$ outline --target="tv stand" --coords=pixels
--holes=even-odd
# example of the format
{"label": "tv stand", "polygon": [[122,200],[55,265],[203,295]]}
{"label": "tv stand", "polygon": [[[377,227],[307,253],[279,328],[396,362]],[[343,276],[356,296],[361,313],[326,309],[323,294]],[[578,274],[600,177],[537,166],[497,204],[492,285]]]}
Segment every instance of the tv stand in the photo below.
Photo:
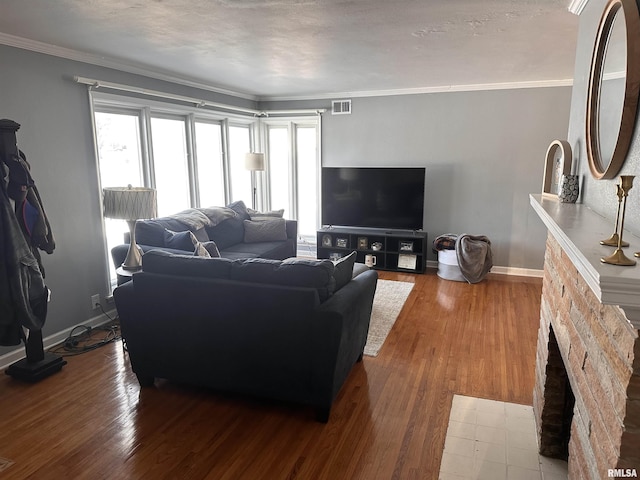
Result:
{"label": "tv stand", "polygon": [[353,251],[357,252],[356,262],[365,263],[366,255],[374,255],[376,262],[375,269],[424,273],[426,266],[427,242],[427,232],[412,230],[367,229],[329,226],[317,231],[317,259],[336,259],[347,255]]}

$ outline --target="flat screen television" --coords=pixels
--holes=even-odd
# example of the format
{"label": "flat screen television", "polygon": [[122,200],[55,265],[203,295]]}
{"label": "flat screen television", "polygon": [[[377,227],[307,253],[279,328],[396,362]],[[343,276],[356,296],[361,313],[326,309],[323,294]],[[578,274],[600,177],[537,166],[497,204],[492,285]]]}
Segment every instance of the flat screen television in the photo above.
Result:
{"label": "flat screen television", "polygon": [[321,202],[322,210],[322,225],[328,226],[370,227],[384,229],[421,230],[423,226],[425,183],[425,168],[415,167],[400,168],[396,167],[322,167],[322,191]]}

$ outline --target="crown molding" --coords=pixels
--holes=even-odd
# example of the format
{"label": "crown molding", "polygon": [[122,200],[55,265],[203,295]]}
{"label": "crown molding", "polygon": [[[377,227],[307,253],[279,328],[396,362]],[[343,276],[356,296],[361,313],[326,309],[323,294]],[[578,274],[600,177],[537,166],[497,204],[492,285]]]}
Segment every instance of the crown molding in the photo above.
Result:
{"label": "crown molding", "polygon": [[568,79],[533,81],[458,85],[450,85],[418,88],[385,90],[338,92],[313,95],[312,94],[301,96],[263,96],[259,97],[259,101],[293,101],[325,99],[346,98],[373,97],[437,93],[460,92],[533,88],[564,87],[573,85],[573,79]]}
{"label": "crown molding", "polygon": [[[403,89],[337,92],[286,96],[254,95],[222,88],[143,68],[123,62],[110,59],[104,57],[7,34],[0,32],[0,44],[75,61],[81,62],[143,76],[176,84],[253,101],[294,101],[345,98],[356,98],[455,92],[467,92],[472,91],[556,87],[573,85],[573,79],[494,83],[459,85],[449,85]],[[585,3],[589,0],[578,0]]]}
{"label": "crown molding", "polygon": [[75,61],[113,69],[129,73],[169,82],[185,86],[250,100],[257,101],[258,97],[254,95],[235,91],[206,84],[143,68],[120,61],[115,60],[100,56],[58,46],[52,45],[46,43],[11,35],[0,32],[0,44]]}
{"label": "crown molding", "polygon": [[568,11],[576,15],[580,15],[583,10],[588,2],[590,0],[572,0],[569,5],[568,7]]}

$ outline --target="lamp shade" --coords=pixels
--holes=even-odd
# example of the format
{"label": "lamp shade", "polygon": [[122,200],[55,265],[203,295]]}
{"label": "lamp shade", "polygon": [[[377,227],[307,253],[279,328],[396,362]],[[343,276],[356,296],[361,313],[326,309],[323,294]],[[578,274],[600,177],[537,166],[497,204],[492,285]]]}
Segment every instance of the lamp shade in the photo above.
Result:
{"label": "lamp shade", "polygon": [[128,186],[130,187],[111,187],[103,189],[103,196],[104,216],[108,218],[130,220],[134,220],[152,218],[156,216],[156,190],[149,188]]}
{"label": "lamp shade", "polygon": [[264,153],[247,153],[245,157],[245,169],[253,171],[260,171],[264,170]]}

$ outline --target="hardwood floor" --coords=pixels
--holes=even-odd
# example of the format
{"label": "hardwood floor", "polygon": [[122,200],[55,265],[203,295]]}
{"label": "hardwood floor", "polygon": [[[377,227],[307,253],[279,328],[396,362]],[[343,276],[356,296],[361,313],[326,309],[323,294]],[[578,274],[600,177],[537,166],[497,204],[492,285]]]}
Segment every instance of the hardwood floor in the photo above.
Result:
{"label": "hardwood floor", "polygon": [[437,479],[453,393],[531,405],[541,288],[541,280],[493,275],[476,285],[441,280],[432,270],[422,276],[382,272],[380,278],[415,282],[415,286],[378,357],[367,357],[355,367],[334,405],[328,424],[316,423],[311,408],[230,396],[159,381],[155,388],[140,390],[120,342],[77,357],[70,357],[62,371],[32,386],[5,376],[0,379],[0,470],[4,459],[15,462],[0,472],[1,479],[256,479]]}

